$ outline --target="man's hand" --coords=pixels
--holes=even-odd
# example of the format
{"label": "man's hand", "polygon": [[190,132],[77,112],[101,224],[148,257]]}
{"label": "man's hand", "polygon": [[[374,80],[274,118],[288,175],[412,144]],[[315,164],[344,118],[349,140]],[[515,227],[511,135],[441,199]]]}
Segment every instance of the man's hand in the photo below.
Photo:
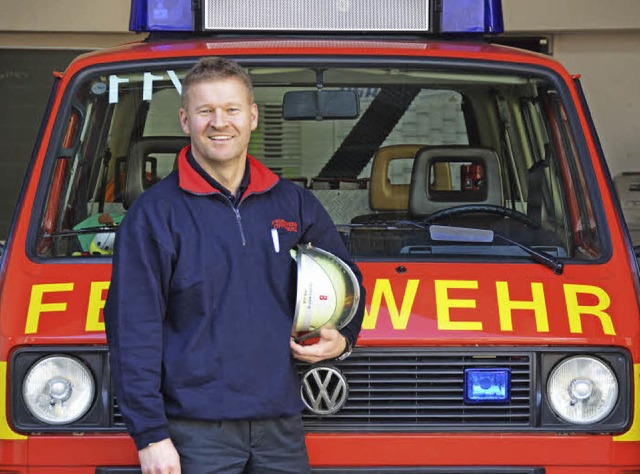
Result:
{"label": "man's hand", "polygon": [[163,440],[146,447],[138,451],[141,468],[143,474],[180,474],[181,472],[179,455],[169,437]]}
{"label": "man's hand", "polygon": [[312,364],[320,361],[337,357],[343,353],[347,346],[347,342],[344,336],[336,329],[326,329],[320,329],[318,342],[308,345],[303,345],[296,343],[292,337],[290,343],[291,352],[294,358]]}

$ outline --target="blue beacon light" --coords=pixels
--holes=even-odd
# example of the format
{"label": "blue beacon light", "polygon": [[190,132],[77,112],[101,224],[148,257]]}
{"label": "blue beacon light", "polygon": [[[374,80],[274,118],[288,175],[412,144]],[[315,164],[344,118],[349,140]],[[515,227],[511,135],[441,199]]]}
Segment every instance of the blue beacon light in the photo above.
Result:
{"label": "blue beacon light", "polygon": [[[438,29],[424,31],[425,34],[473,34],[477,35],[502,33],[504,29],[501,0],[442,0],[440,5],[441,11],[436,11],[436,0],[423,0],[423,4],[418,3],[417,8],[429,8],[430,15],[436,19],[434,23]],[[136,32],[176,32],[205,31],[204,25],[196,24],[192,4],[198,5],[191,0],[131,0],[131,9],[129,30]],[[360,7],[350,9],[352,15],[362,15],[365,10],[387,0],[367,0],[361,3]],[[203,11],[213,11],[217,0],[201,0]],[[285,10],[292,0],[282,1]],[[352,19],[347,15],[342,20],[348,24]],[[300,19],[304,25],[313,19]],[[273,14],[280,15],[280,11]],[[257,2],[261,0],[251,0]]]}
{"label": "blue beacon light", "polygon": [[193,14],[191,4],[191,0],[132,0],[131,5],[129,31],[137,32],[168,31],[193,31]]}
{"label": "blue beacon light", "polygon": [[464,373],[464,397],[465,403],[471,404],[494,403],[508,403],[510,399],[511,374],[509,369],[466,369]]}
{"label": "blue beacon light", "polygon": [[465,33],[488,34],[496,34],[504,32],[504,26],[501,0],[443,0],[442,4],[441,33]]}

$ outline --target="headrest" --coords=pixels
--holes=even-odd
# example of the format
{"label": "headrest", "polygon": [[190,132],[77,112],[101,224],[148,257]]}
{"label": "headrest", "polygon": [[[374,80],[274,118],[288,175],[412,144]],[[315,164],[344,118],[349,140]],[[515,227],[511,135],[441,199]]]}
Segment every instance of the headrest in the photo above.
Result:
{"label": "headrest", "polygon": [[370,208],[376,211],[404,211],[408,210],[409,204],[409,185],[401,184],[392,184],[389,178],[389,167],[392,160],[409,159],[413,160],[416,154],[424,145],[410,145],[393,145],[382,147],[377,151],[373,159],[370,182],[370,190],[369,194]]}
{"label": "headrest", "polygon": [[190,143],[190,139],[186,136],[179,136],[175,137],[146,137],[136,142],[131,146],[126,165],[126,174],[123,201],[123,205],[127,210],[145,189],[145,180],[146,163],[149,156],[155,153],[173,154],[174,156],[183,148]]}
{"label": "headrest", "polygon": [[[423,148],[417,153],[413,166],[409,198],[409,210],[412,215],[427,215],[443,209],[458,205],[475,204],[504,205],[503,198],[502,183],[499,159],[495,151],[490,149],[464,146],[436,146]],[[457,178],[457,183],[451,182],[451,186],[443,186],[441,180],[436,177],[445,170]]]}

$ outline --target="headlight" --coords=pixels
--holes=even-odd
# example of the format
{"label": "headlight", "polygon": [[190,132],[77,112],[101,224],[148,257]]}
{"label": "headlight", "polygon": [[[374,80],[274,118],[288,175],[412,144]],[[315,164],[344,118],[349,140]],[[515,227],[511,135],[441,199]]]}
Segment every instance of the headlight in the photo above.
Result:
{"label": "headlight", "polygon": [[35,363],[29,370],[25,378],[22,392],[25,405],[34,417],[45,423],[57,425],[70,423],[79,419],[88,411],[94,398],[95,388],[93,377],[87,367],[76,359],[66,356],[50,356],[42,359]]}
{"label": "headlight", "polygon": [[556,414],[565,421],[578,424],[586,424],[598,422],[608,416],[614,408],[618,398],[618,382],[614,373],[606,364],[596,358],[583,356],[577,356],[566,359],[558,364],[550,374],[547,385],[547,393],[550,405]]}

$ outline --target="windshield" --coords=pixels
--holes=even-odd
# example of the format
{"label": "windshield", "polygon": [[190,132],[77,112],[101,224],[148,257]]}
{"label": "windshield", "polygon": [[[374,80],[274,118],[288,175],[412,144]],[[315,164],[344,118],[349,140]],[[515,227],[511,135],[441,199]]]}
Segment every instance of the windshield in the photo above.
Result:
{"label": "windshield", "polygon": [[[588,260],[600,257],[600,240],[583,170],[561,96],[548,79],[529,74],[466,72],[457,69],[340,67],[322,69],[323,90],[356,91],[360,110],[357,118],[336,120],[284,120],[282,99],[287,91],[315,91],[319,72],[311,67],[256,67],[246,64],[254,83],[260,119],[248,152],[280,176],[310,190],[330,213],[352,255],[358,259],[421,260],[433,258],[530,258],[529,254],[505,240],[484,243],[435,241],[426,230],[432,224],[489,230],[560,258]],[[189,142],[179,125],[180,83],[186,68],[149,68],[100,74],[85,78],[75,89],[67,129],[58,146],[48,191],[40,216],[35,253],[42,257],[98,257],[110,254],[118,224],[138,195],[174,171],[177,152]]]}

